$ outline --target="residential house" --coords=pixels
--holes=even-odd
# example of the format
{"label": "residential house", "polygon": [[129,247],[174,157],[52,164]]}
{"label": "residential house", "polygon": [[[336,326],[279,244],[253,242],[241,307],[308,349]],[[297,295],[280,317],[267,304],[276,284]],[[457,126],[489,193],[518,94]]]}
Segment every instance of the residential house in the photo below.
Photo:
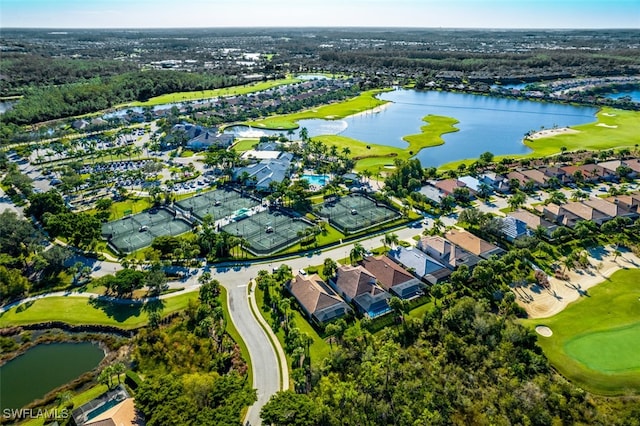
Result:
{"label": "residential house", "polygon": [[509,181],[504,176],[497,174],[493,172],[488,172],[480,175],[480,181],[492,187],[496,191],[502,193],[506,193],[510,191]]}
{"label": "residential house", "polygon": [[512,217],[520,221],[525,223],[531,230],[536,230],[541,226],[545,231],[547,237],[550,237],[554,231],[558,228],[558,226],[545,219],[526,210],[520,209],[513,212],[508,213],[508,217]]}
{"label": "residential house", "polygon": [[565,166],[560,169],[564,170],[568,175],[574,176],[577,171],[581,172],[583,177],[586,182],[596,182],[602,180],[609,181],[613,180],[616,176],[616,174],[610,171],[605,169],[599,165],[595,164],[586,164],[578,166],[573,165],[569,166]]}
{"label": "residential house", "polygon": [[399,246],[388,252],[388,256],[397,263],[402,265],[412,273],[424,281],[431,284],[435,284],[444,281],[451,274],[451,270],[439,262],[418,249],[410,248],[406,248]]}
{"label": "residential house", "polygon": [[633,178],[637,178],[640,174],[640,160],[636,159],[632,159],[628,160],[615,160],[604,162],[597,164],[610,173],[617,175],[618,167],[623,166],[627,167],[632,170],[628,177]]}
{"label": "residential house", "polygon": [[513,171],[507,174],[507,177],[509,183],[513,180],[517,181],[520,187],[524,187],[531,179],[530,178],[519,171]]}
{"label": "residential house", "polygon": [[504,254],[505,250],[493,244],[475,236],[471,233],[463,230],[451,229],[445,233],[444,237],[454,244],[459,246],[475,255],[485,259],[489,259],[493,256],[500,256]]}
{"label": "residential house", "polygon": [[473,194],[477,194],[480,190],[481,184],[482,184],[480,180],[472,176],[463,176],[457,179],[464,184]]}
{"label": "residential house", "polygon": [[606,198],[606,200],[623,206],[625,208],[633,212],[640,213],[640,193],[634,193],[629,195],[619,195]]}
{"label": "residential house", "polygon": [[79,130],[83,130],[87,128],[88,127],[90,123],[86,120],[82,119],[77,119],[73,121],[71,125],[73,129]]}
{"label": "residential house", "polygon": [[299,274],[287,284],[288,291],[293,295],[300,305],[305,314],[312,320],[318,324],[321,325],[340,318],[350,314],[352,310],[346,302],[342,299],[316,274],[309,276],[304,276]]}
{"label": "residential house", "polygon": [[530,169],[521,171],[522,174],[535,183],[537,187],[547,187],[547,181],[551,178],[547,176],[541,171],[536,169]]}
{"label": "residential house", "polygon": [[455,269],[461,265],[465,265],[471,269],[481,260],[481,258],[453,244],[441,236],[424,236],[417,242],[417,248],[446,266],[450,269]]}
{"label": "residential house", "polygon": [[434,186],[440,190],[446,195],[453,195],[455,188],[463,188],[467,186],[462,182],[457,179],[449,178],[451,179],[447,179],[441,180],[435,182]]}
{"label": "residential house", "polygon": [[561,185],[566,185],[573,182],[572,176],[568,175],[566,171],[558,167],[544,167],[540,169],[549,179],[556,177]]}
{"label": "residential house", "polygon": [[638,218],[638,212],[628,209],[623,205],[616,203],[600,198],[596,197],[583,201],[584,204],[597,210],[612,218],[617,217],[626,217],[632,219]]}
{"label": "residential house", "polygon": [[124,386],[120,385],[113,390],[108,391],[87,403],[73,410],[71,414],[75,425],[80,426],[96,426],[137,425],[141,426],[145,425],[143,414],[135,407],[134,398],[130,397]]}
{"label": "residential house", "polygon": [[540,205],[535,207],[546,219],[555,223],[573,228],[580,219],[580,217],[575,214],[564,209],[560,206],[553,203],[545,205]]}
{"label": "residential house", "polygon": [[512,242],[519,238],[526,236],[530,236],[531,232],[527,226],[526,223],[512,216],[508,216],[500,219],[503,225],[501,232],[505,237],[508,241]]}
{"label": "residential house", "polygon": [[384,289],[397,296],[403,299],[410,299],[418,296],[423,293],[425,286],[420,280],[415,277],[409,272],[390,259],[386,256],[367,256],[360,264],[368,271],[375,276],[378,282]]}
{"label": "residential house", "polygon": [[579,218],[578,221],[583,220],[588,220],[592,221],[598,225],[600,225],[609,220],[613,217],[604,213],[588,205],[583,202],[570,202],[563,205],[562,209],[573,214]]}
{"label": "residential house", "polygon": [[338,268],[335,277],[329,280],[329,283],[340,296],[348,302],[353,303],[360,312],[372,318],[388,313],[391,309],[388,302],[392,296],[378,285],[376,277],[360,265],[356,266],[345,265]]}
{"label": "residential house", "polygon": [[432,201],[439,204],[446,194],[439,189],[429,184],[422,187],[419,192]]}

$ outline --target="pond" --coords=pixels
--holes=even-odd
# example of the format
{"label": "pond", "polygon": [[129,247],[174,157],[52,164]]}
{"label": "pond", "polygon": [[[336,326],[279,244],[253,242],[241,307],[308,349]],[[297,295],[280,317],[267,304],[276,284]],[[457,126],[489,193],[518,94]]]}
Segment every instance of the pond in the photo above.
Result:
{"label": "pond", "polygon": [[602,94],[606,97],[612,99],[619,99],[626,96],[629,96],[633,102],[640,102],[640,89],[630,89],[628,90],[618,90],[614,92],[606,93]]}
{"label": "pond", "polygon": [[[441,165],[450,162],[467,158],[478,158],[481,153],[489,151],[496,155],[524,154],[531,151],[523,143],[523,137],[528,131],[557,126],[561,127],[593,122],[595,118],[596,108],[477,95],[434,91],[399,90],[381,94],[379,98],[393,102],[378,110],[366,112],[338,120],[309,119],[298,121],[299,127],[306,127],[310,136],[337,134],[370,143],[405,148],[409,145],[402,140],[403,136],[419,133],[424,123],[421,118],[429,114],[452,117],[460,121],[456,126],[460,131],[443,135],[446,144],[421,150],[417,157],[424,167]],[[286,131],[270,131],[252,128],[253,137],[283,133],[286,137]],[[228,129],[239,134],[248,129],[244,128]]]}
{"label": "pond", "polygon": [[0,114],[2,114],[10,110],[17,101],[0,101]]}
{"label": "pond", "polygon": [[19,409],[34,400],[41,398],[52,390],[71,381],[96,367],[104,357],[104,352],[98,345],[87,342],[80,343],[63,343],[41,344],[36,346],[0,367],[0,383],[1,409]]}

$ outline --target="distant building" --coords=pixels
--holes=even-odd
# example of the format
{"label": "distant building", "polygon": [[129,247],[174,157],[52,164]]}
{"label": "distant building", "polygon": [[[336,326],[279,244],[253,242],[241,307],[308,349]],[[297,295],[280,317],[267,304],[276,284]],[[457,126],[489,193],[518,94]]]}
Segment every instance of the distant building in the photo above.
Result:
{"label": "distant building", "polygon": [[271,190],[271,182],[280,183],[286,178],[290,177],[293,155],[290,153],[283,152],[275,159],[263,160],[257,163],[244,167],[236,168],[233,173],[233,178],[235,182],[246,178],[245,184],[254,188],[259,191],[266,192]]}
{"label": "distant building", "polygon": [[182,132],[186,140],[185,144],[187,148],[196,151],[205,150],[212,146],[216,146],[222,148],[227,148],[232,145],[235,139],[232,134],[219,133],[217,129],[209,129],[196,125],[188,123],[184,123],[180,124],[177,124],[172,128],[170,138],[175,141]]}
{"label": "distant building", "polygon": [[550,237],[553,232],[558,228],[558,226],[541,217],[534,214],[526,210],[520,209],[513,212],[508,213],[508,216],[516,219],[523,222],[532,230],[536,230],[541,227],[545,230],[547,237]]}

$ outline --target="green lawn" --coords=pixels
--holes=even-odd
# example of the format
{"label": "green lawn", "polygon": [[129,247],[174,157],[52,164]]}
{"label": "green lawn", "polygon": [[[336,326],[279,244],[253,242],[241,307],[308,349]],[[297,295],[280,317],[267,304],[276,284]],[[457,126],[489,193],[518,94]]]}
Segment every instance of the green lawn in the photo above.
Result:
{"label": "green lawn", "polygon": [[241,139],[236,142],[232,147],[232,149],[238,152],[243,152],[254,149],[255,145],[259,144],[259,139],[251,138],[249,139]]}
{"label": "green lawn", "polygon": [[121,218],[125,216],[125,212],[132,214],[136,214],[148,209],[152,206],[152,201],[147,197],[142,198],[135,198],[113,203],[110,209],[111,215],[109,220],[116,220]]}
{"label": "green lawn", "polygon": [[[637,136],[640,132],[640,112],[622,110],[605,107],[596,114],[597,120],[592,123],[573,126],[571,128],[579,131],[579,133],[569,134],[564,134],[532,140],[523,141],[533,152],[523,155],[510,155],[496,156],[494,162],[506,157],[512,158],[541,157],[560,153],[563,146],[569,151],[580,150],[601,150],[627,147],[633,149],[638,140]],[[478,159],[472,158],[448,163],[440,166],[441,171],[455,169],[462,163],[469,165]]]}
{"label": "green lawn", "polygon": [[311,119],[315,118],[328,119],[340,119],[358,113],[366,111],[385,104],[386,102],[374,97],[385,90],[375,90],[365,91],[356,97],[343,102],[331,104],[308,110],[286,115],[270,117],[260,120],[250,122],[246,123],[251,126],[277,130],[298,129],[297,121],[303,119]]}
{"label": "green lawn", "polygon": [[561,152],[561,147],[566,147],[568,151],[583,149],[590,150],[600,150],[627,147],[633,148],[638,141],[638,136],[640,132],[640,112],[621,110],[610,108],[604,108],[596,114],[597,120],[596,122],[581,125],[571,126],[580,133],[558,135],[525,142],[534,152],[526,156],[533,157],[540,157]]}
{"label": "green lawn", "polygon": [[301,81],[295,78],[286,78],[277,80],[264,82],[253,83],[245,85],[218,89],[200,91],[182,92],[167,94],[155,97],[143,102],[134,102],[127,104],[118,106],[118,107],[135,106],[152,106],[170,103],[211,98],[222,96],[230,96],[241,95],[266,90],[270,88]]}
{"label": "green lawn", "polygon": [[247,373],[248,380],[252,383],[253,378],[251,358],[246,344],[237,330],[230,317],[230,314],[228,310],[227,299],[227,290],[222,286],[220,286],[220,295],[224,318],[226,325],[226,331],[240,348],[241,353],[243,358],[247,364],[248,368]]}
{"label": "green lawn", "polygon": [[640,269],[635,269],[617,271],[610,279],[589,290],[587,296],[571,304],[562,312],[550,318],[523,320],[524,324],[532,328],[538,325],[545,325],[551,328],[554,334],[550,337],[539,337],[538,342],[553,365],[564,375],[584,388],[593,392],[608,395],[624,394],[629,392],[640,393],[640,312]]}
{"label": "green lawn", "polygon": [[[107,385],[99,384],[73,396],[70,400],[73,402],[73,406],[72,410],[79,407],[103,394],[103,393],[107,391]],[[44,425],[45,421],[44,415],[43,417],[33,419],[22,423],[20,423],[24,426],[40,426]],[[57,410],[62,410],[64,406],[57,406]]]}
{"label": "green lawn", "polygon": [[[60,321],[75,325],[87,324],[96,325],[107,325],[127,329],[131,329],[145,325],[148,320],[148,315],[141,303],[118,304],[99,301],[78,297],[69,296],[67,297],[52,297],[40,299],[14,308],[0,315],[0,327],[4,327],[52,321]],[[166,315],[186,308],[190,298],[198,298],[196,291],[164,299],[163,315]]]}
{"label": "green lawn", "polygon": [[441,145],[445,143],[441,136],[445,134],[459,131],[459,129],[454,126],[460,122],[454,118],[444,116],[428,115],[421,119],[428,124],[421,127],[421,133],[403,137],[403,139],[409,143],[408,149],[416,153],[423,148]]}

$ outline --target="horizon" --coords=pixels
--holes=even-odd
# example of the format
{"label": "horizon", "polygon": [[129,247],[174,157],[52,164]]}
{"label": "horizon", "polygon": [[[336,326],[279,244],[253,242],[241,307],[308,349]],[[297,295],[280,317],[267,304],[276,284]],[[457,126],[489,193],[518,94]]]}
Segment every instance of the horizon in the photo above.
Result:
{"label": "horizon", "polygon": [[257,0],[185,0],[178,2],[171,0],[2,0],[0,7],[0,29],[125,30],[163,29],[286,28],[372,28],[426,29],[521,30],[591,30],[624,29],[632,30],[640,28],[640,0],[613,0],[605,2],[598,0],[458,0],[444,2],[437,0],[352,0],[326,0],[321,4],[290,0],[274,0],[268,3]]}

